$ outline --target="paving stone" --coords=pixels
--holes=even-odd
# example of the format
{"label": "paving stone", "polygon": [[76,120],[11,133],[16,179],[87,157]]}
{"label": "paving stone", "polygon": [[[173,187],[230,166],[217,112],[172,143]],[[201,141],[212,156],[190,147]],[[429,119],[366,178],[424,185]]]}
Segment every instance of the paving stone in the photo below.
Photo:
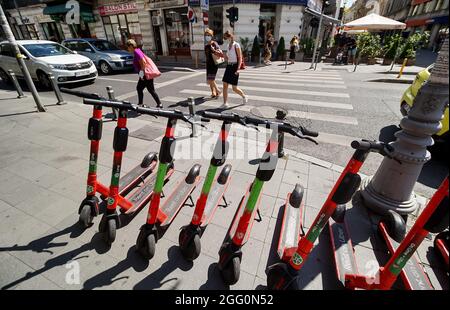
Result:
{"label": "paving stone", "polygon": [[255,239],[251,236],[247,242],[242,248],[242,252],[243,254],[241,264],[241,270],[242,270],[252,275],[256,275],[258,270],[258,266],[260,261],[263,247],[264,243],[261,241]]}
{"label": "paving stone", "polygon": [[16,280],[23,275],[33,271],[33,269],[22,262],[18,259],[11,255],[6,252],[0,252],[0,261],[2,262],[0,265],[0,285],[2,289],[13,289],[18,288],[16,287],[22,283]]}
{"label": "paving stone", "polygon": [[40,276],[33,277],[28,280],[25,280],[13,288],[16,290],[59,290],[62,288],[57,285],[48,279],[44,277],[39,275]]}
{"label": "paving stone", "polygon": [[425,265],[423,266],[426,273],[434,289],[439,290],[449,290],[449,280],[448,273],[439,268],[432,267]]}
{"label": "paving stone", "polygon": [[[58,169],[52,168],[51,167],[50,171],[44,173],[44,174],[37,178],[33,180],[36,184],[43,188],[49,188],[66,179],[72,176],[71,174]],[[86,174],[87,176],[87,171]]]}
{"label": "paving stone", "polygon": [[322,208],[322,207],[325,202],[327,198],[329,193],[325,193],[317,191],[309,187],[307,191],[306,204],[307,205],[315,208],[318,209]]}
{"label": "paving stone", "polygon": [[292,185],[301,184],[304,188],[308,188],[308,175],[306,174],[296,173],[298,172],[286,170],[283,177],[282,181],[283,183]]}
{"label": "paving stone", "polygon": [[0,201],[0,213],[7,210],[12,207],[11,205],[1,200]]}
{"label": "paving stone", "polygon": [[53,191],[70,199],[74,201],[81,201],[85,196],[86,179],[86,175],[80,175],[76,175],[66,179],[65,180],[50,187],[49,190]]}

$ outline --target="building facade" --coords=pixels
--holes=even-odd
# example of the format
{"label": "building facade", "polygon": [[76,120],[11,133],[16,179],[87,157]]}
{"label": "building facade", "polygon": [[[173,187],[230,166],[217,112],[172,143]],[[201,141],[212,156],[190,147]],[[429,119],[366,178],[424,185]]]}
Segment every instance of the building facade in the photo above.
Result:
{"label": "building facade", "polygon": [[[214,29],[216,39],[221,43],[225,30],[232,29],[237,40],[247,37],[251,43],[256,35],[262,44],[265,40],[265,34],[271,29],[277,42],[283,36],[288,49],[290,39],[296,34],[302,38],[316,36],[319,16],[322,9],[323,0],[235,0],[235,5],[239,10],[239,18],[232,28],[228,19],[226,10],[234,5],[232,0],[209,0],[208,19],[205,24],[199,0],[46,0],[16,0],[18,8],[10,0],[4,8],[16,39],[46,39],[60,42],[65,39],[80,37],[89,37],[105,39],[123,48],[127,39],[132,38],[148,53],[167,56],[203,56],[204,41],[203,34],[205,27]],[[79,3],[80,18],[78,23],[67,22],[66,18],[70,8],[66,4],[72,2]],[[340,0],[333,0],[325,14],[337,18],[340,10]],[[333,25],[325,19],[322,31],[333,29]],[[188,12],[189,7],[194,11],[194,17],[189,21]]]}
{"label": "building facade", "polygon": [[428,31],[430,32],[429,49],[434,47],[446,32],[448,34],[449,29],[448,25],[449,11],[449,0],[412,0],[408,16],[406,20],[407,28],[411,33]]}

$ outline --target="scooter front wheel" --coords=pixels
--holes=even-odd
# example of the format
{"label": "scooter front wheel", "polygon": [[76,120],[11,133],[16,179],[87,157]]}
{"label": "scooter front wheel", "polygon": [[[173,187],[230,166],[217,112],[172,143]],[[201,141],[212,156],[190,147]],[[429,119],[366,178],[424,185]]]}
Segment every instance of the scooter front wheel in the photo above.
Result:
{"label": "scooter front wheel", "polygon": [[136,247],[138,251],[145,259],[150,260],[154,256],[156,248],[156,239],[154,234],[145,235],[147,234],[142,230],[141,230],[138,236],[137,242],[136,243]]}
{"label": "scooter front wheel", "polygon": [[116,235],[116,220],[114,219],[109,219],[106,223],[106,228],[104,232],[104,239],[106,243],[110,245],[115,241]]}
{"label": "scooter front wheel", "polygon": [[192,233],[195,234],[192,236],[186,235],[190,233],[189,232],[188,228],[184,228],[184,229],[180,231],[179,240],[179,242],[180,250],[183,256],[186,260],[191,261],[195,260],[200,255],[201,251],[201,244],[200,237],[197,232]]}
{"label": "scooter front wheel", "polygon": [[406,224],[404,220],[401,215],[394,211],[388,209],[388,213],[382,218],[382,221],[385,225],[388,233],[390,237],[399,243],[403,240],[406,234]]}
{"label": "scooter front wheel", "polygon": [[93,225],[93,218],[91,205],[86,204],[81,207],[79,218],[79,223],[84,227],[82,228],[87,228]]}
{"label": "scooter front wheel", "polygon": [[221,275],[226,285],[231,285],[235,284],[239,280],[240,274],[240,258],[238,257],[234,257],[219,271],[221,271]]}

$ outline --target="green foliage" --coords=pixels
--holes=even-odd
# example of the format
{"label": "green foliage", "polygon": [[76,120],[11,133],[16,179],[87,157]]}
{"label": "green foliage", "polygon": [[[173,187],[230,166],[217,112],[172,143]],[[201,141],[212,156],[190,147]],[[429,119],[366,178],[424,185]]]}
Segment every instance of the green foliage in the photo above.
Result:
{"label": "green foliage", "polygon": [[400,59],[409,58],[415,58],[416,52],[417,48],[418,49],[427,43],[429,39],[429,32],[425,32],[421,34],[420,33],[416,33],[412,35],[409,36],[402,45],[401,47],[401,51],[399,57]]}
{"label": "green foliage", "polygon": [[305,55],[310,56],[312,55],[314,47],[315,42],[314,39],[310,38],[303,38],[302,40],[301,38],[300,45],[301,49],[304,53]]}
{"label": "green foliage", "polygon": [[241,36],[240,41],[240,43],[242,51],[244,55],[248,55],[248,52],[251,48],[250,39],[248,37],[242,38]]}
{"label": "green foliage", "polygon": [[374,58],[380,55],[382,51],[381,44],[381,40],[380,36],[376,34],[366,33],[362,33],[358,35],[357,40],[357,48],[359,52],[360,56],[372,58]]}
{"label": "green foliage", "polygon": [[395,34],[390,36],[386,37],[385,42],[383,49],[384,58],[389,59],[394,59],[399,48],[403,42],[403,37],[399,34]]}
{"label": "green foliage", "polygon": [[251,54],[253,59],[258,58],[260,54],[260,44],[258,36],[256,35],[253,42]]}
{"label": "green foliage", "polygon": [[285,56],[285,41],[284,37],[281,37],[278,43],[277,50],[276,49],[277,56],[278,58],[283,60]]}

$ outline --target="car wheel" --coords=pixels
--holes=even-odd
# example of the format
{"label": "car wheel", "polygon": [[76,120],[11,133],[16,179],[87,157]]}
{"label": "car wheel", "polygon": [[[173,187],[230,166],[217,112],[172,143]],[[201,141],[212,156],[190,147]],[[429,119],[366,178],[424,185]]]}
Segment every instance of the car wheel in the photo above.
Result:
{"label": "car wheel", "polygon": [[7,84],[11,84],[11,82],[12,82],[10,77],[8,73],[2,69],[0,67],[0,78],[3,82]]}
{"label": "car wheel", "polygon": [[49,76],[45,73],[41,71],[40,70],[37,74],[37,77],[40,85],[43,89],[47,90],[51,89],[51,82]]}
{"label": "car wheel", "polygon": [[108,63],[107,63],[103,61],[101,61],[99,65],[99,66],[101,73],[106,75],[111,73],[112,71],[112,70]]}

